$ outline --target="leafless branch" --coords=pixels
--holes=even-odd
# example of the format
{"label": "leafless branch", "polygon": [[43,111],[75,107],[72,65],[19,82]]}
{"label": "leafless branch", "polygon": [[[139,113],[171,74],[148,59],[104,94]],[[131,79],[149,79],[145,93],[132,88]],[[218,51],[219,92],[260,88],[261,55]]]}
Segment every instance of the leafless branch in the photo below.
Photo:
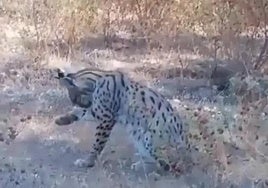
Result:
{"label": "leafless branch", "polygon": [[264,43],[262,47],[259,55],[254,65],[254,69],[258,69],[261,68],[268,59],[268,53],[267,55],[268,47],[268,37],[267,22],[267,18],[266,9],[268,5],[266,3],[263,7],[264,19],[264,27],[265,31],[264,32],[265,38]]}

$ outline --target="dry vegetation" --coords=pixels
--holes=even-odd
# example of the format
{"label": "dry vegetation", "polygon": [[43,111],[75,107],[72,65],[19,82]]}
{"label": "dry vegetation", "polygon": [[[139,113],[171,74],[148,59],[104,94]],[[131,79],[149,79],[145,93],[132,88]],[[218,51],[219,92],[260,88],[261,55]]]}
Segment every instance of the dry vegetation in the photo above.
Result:
{"label": "dry vegetation", "polygon": [[[165,89],[164,93],[172,99],[179,94],[180,104],[173,100],[174,105],[180,105],[179,109],[193,130],[193,138],[199,142],[199,137],[205,137],[208,141],[201,146],[205,152],[213,144],[214,159],[221,165],[216,169],[223,178],[235,180],[230,185],[241,187],[240,182],[236,177],[249,177],[252,187],[263,187],[268,186],[268,157],[268,31],[268,0],[262,0],[174,0],[65,0],[0,0],[0,47],[1,66],[0,85],[12,87],[19,83],[28,89],[35,85],[49,86],[45,80],[49,78],[46,68],[50,66],[65,66],[71,64],[78,66],[100,66],[113,69],[118,68],[126,69],[138,79],[157,80]],[[204,97],[213,98],[214,103],[199,103],[183,98],[181,90],[189,94],[201,92],[200,88],[211,89],[210,96]],[[243,159],[233,155],[238,150],[244,151]],[[21,73],[23,77],[17,82],[17,76]],[[0,142],[4,141],[3,135],[0,131]],[[207,109],[206,105],[213,106],[213,110]],[[218,187],[218,183],[212,185]]]}

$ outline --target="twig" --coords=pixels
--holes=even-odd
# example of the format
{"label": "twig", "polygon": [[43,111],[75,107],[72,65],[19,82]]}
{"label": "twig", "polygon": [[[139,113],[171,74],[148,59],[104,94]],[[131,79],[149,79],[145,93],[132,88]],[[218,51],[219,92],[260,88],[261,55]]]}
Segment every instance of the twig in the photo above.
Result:
{"label": "twig", "polygon": [[255,65],[254,63],[254,68],[255,70],[261,68],[263,65],[268,59],[268,55],[266,53],[268,49],[268,37],[267,22],[267,18],[266,9],[268,5],[268,4],[266,4],[263,6],[264,20],[264,24],[265,32],[264,30],[265,40],[263,46],[261,49],[260,53],[257,59]]}
{"label": "twig", "polygon": [[36,3],[38,3],[34,0],[32,2],[32,16],[35,30],[36,34],[37,47],[40,48],[40,34],[38,28],[38,14],[36,8]]}
{"label": "twig", "polygon": [[264,58],[265,52],[267,51],[268,45],[268,41],[267,30],[265,27],[266,32],[265,30],[265,40],[263,46],[259,55],[254,66],[254,68],[255,70],[259,68],[264,64],[265,60],[267,60],[268,57]]}

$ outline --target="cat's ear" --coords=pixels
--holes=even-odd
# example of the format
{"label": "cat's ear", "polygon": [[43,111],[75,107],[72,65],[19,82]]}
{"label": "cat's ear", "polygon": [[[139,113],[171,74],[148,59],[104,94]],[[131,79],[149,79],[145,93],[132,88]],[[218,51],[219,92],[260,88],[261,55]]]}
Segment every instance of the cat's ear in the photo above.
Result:
{"label": "cat's ear", "polygon": [[54,68],[53,70],[52,68],[52,73],[54,78],[59,79],[63,78],[64,76],[65,78],[65,71],[61,70],[63,69],[58,68]]}

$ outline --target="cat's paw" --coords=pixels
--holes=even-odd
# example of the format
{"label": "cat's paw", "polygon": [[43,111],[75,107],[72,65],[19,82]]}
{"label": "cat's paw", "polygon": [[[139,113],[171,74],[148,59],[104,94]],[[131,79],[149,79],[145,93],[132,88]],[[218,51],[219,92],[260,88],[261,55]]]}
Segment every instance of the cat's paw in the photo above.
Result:
{"label": "cat's paw", "polygon": [[73,123],[73,122],[78,120],[77,116],[76,116],[72,114],[70,115],[61,116],[55,119],[55,124],[60,125],[58,126],[69,125]]}

